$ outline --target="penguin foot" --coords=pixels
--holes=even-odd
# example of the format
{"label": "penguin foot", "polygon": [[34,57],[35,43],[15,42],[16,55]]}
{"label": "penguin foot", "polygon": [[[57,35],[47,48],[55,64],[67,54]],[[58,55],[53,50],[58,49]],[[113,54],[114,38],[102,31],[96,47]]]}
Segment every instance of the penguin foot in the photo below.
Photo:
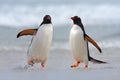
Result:
{"label": "penguin foot", "polygon": [[78,61],[76,61],[72,66],[71,64],[71,68],[79,66],[80,62]]}
{"label": "penguin foot", "polygon": [[85,65],[85,69],[89,68],[88,67],[88,65]]}
{"label": "penguin foot", "polygon": [[41,63],[42,68],[46,67],[45,66],[45,64],[43,63]]}
{"label": "penguin foot", "polygon": [[28,61],[28,64],[32,66],[33,66],[34,62],[33,64],[33,61]]}

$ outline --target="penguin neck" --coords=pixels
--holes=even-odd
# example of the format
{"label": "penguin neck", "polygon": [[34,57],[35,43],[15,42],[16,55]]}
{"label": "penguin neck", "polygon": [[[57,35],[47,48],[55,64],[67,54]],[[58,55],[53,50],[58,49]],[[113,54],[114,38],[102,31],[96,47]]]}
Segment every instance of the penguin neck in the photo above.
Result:
{"label": "penguin neck", "polygon": [[48,24],[43,24],[38,28],[51,28],[52,26],[52,24],[50,23]]}
{"label": "penguin neck", "polygon": [[85,32],[83,24],[80,22],[74,22],[74,24],[78,26],[82,29],[84,38],[85,40],[85,36],[86,32]]}
{"label": "penguin neck", "polygon": [[51,24],[53,23],[49,20],[47,21],[43,21],[40,25],[40,26],[46,24]]}
{"label": "penguin neck", "polygon": [[85,32],[83,24],[80,22],[74,22],[75,25],[79,26],[82,30],[85,35]]}

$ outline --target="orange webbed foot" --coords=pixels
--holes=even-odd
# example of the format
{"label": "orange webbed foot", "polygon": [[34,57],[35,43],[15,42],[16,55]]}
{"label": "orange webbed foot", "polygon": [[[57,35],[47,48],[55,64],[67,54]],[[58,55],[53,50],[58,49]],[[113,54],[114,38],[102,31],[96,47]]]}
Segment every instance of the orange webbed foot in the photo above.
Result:
{"label": "orange webbed foot", "polygon": [[33,66],[34,62],[33,64],[33,61],[28,61],[28,64],[32,66]]}
{"label": "orange webbed foot", "polygon": [[89,68],[88,67],[88,65],[85,65],[85,69]]}
{"label": "orange webbed foot", "polygon": [[80,62],[78,61],[76,61],[72,66],[71,64],[71,68],[79,66]]}
{"label": "orange webbed foot", "polygon": [[45,66],[45,64],[43,63],[41,63],[42,68],[46,67]]}

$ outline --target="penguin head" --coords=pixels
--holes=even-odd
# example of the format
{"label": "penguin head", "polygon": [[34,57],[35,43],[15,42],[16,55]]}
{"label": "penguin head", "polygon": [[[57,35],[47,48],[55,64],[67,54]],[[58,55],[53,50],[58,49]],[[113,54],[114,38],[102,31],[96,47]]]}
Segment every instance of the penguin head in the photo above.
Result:
{"label": "penguin head", "polygon": [[81,18],[77,16],[72,17],[70,18],[72,19],[74,24],[82,23],[81,22]]}
{"label": "penguin head", "polygon": [[84,32],[84,27],[82,23],[81,18],[77,16],[75,16],[70,18],[74,21],[72,22],[77,25],[83,29]]}
{"label": "penguin head", "polygon": [[51,24],[52,22],[51,23],[51,19],[50,15],[45,15],[41,24],[40,25],[40,26],[44,24]]}
{"label": "penguin head", "polygon": [[45,15],[43,19],[43,23],[47,23],[45,24],[51,23],[51,19],[50,15]]}

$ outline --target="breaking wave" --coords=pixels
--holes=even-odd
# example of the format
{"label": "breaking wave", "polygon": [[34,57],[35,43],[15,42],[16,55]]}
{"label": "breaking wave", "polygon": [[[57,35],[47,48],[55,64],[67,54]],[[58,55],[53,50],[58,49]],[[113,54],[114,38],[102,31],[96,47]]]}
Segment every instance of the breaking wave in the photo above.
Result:
{"label": "breaking wave", "polygon": [[53,24],[57,25],[58,24],[71,24],[70,17],[76,15],[81,16],[82,19],[85,24],[102,24],[119,23],[120,19],[120,9],[119,11],[120,6],[116,5],[83,5],[77,4],[75,5],[46,5],[34,5],[36,6],[28,5],[1,5],[0,8],[0,25],[4,26],[17,27],[23,27],[34,26],[38,26],[41,22],[42,19],[44,15],[49,14],[51,15],[53,20],[52,19]]}

